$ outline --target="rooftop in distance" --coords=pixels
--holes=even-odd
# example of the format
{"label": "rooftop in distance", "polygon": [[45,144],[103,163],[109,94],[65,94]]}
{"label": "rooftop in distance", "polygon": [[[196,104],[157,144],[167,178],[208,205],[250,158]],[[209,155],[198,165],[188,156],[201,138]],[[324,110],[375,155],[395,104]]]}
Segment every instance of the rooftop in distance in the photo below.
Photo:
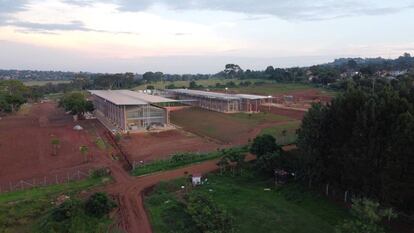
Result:
{"label": "rooftop in distance", "polygon": [[145,105],[150,104],[157,103],[178,102],[175,100],[158,96],[146,94],[128,90],[88,90],[92,94],[98,96],[116,105]]}
{"label": "rooftop in distance", "polygon": [[270,97],[266,96],[257,95],[243,94],[230,94],[214,92],[196,90],[184,89],[172,89],[168,91],[170,91],[183,94],[187,94],[196,96],[200,96],[204,97],[222,99],[228,100],[249,99],[254,100],[263,99],[267,99]]}

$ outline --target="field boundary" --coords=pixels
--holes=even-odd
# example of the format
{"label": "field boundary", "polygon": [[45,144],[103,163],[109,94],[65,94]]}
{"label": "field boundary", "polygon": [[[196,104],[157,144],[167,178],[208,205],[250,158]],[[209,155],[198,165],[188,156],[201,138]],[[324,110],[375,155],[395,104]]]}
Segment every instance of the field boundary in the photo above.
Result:
{"label": "field boundary", "polygon": [[57,174],[51,174],[40,177],[21,179],[16,181],[12,181],[0,183],[0,194],[5,193],[25,190],[38,187],[44,187],[57,184],[68,183],[72,181],[77,181],[85,179],[89,177],[93,173],[93,169],[78,169],[75,171]]}

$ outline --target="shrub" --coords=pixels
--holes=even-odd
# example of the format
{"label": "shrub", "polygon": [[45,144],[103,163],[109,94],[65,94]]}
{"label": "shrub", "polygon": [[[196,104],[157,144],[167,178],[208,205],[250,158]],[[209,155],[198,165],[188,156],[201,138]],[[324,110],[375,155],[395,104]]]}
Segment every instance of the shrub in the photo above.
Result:
{"label": "shrub", "polygon": [[368,199],[354,199],[352,205],[351,212],[355,218],[351,220],[346,220],[340,225],[336,226],[336,233],[361,233],[359,232],[368,233],[382,233],[386,231],[380,226],[381,221],[386,217],[390,219],[396,217],[395,213],[393,213],[392,209],[385,209],[381,208],[379,203]]}
{"label": "shrub", "polygon": [[90,176],[93,178],[99,178],[104,177],[109,175],[109,170],[106,168],[100,168],[95,170],[94,170]]}
{"label": "shrub", "polygon": [[99,192],[94,194],[89,198],[85,204],[85,212],[89,215],[94,216],[99,218],[109,213],[112,209],[116,207],[116,206],[115,202],[108,198],[108,197],[105,193],[101,193]]}
{"label": "shrub", "polygon": [[57,207],[52,210],[51,216],[54,221],[59,222],[69,219],[74,216],[78,214],[81,210],[81,203],[79,200],[73,199],[75,200],[68,200],[64,202]]}
{"label": "shrub", "polygon": [[191,215],[192,219],[200,230],[202,232],[208,232],[223,233],[232,232],[234,227],[232,218],[227,212],[222,209],[208,196],[204,194],[200,193],[193,193],[188,197],[187,212]]}

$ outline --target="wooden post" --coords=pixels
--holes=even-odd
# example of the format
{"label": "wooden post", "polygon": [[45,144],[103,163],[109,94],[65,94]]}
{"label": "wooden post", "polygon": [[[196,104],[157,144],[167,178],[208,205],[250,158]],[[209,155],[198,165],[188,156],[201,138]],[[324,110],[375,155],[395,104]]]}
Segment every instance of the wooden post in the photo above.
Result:
{"label": "wooden post", "polygon": [[329,196],[329,184],[327,184],[326,187],[326,196]]}
{"label": "wooden post", "polygon": [[344,200],[345,203],[347,203],[347,198],[348,200],[347,196],[348,198],[348,191],[349,190],[345,191]]}
{"label": "wooden post", "polygon": [[58,182],[59,184],[57,175],[56,173],[55,178],[56,184],[58,184]]}

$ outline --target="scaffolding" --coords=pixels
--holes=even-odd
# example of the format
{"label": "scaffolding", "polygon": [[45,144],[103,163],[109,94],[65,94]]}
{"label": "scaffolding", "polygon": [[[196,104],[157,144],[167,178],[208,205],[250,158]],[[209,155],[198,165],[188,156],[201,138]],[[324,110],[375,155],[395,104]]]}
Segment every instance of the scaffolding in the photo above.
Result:
{"label": "scaffolding", "polygon": [[231,94],[211,92],[195,90],[183,89],[174,89],[168,91],[177,99],[190,104],[190,105],[195,106],[214,111],[226,113],[247,112],[259,112],[259,106],[264,103],[271,97],[262,96],[258,95],[236,94]]}

